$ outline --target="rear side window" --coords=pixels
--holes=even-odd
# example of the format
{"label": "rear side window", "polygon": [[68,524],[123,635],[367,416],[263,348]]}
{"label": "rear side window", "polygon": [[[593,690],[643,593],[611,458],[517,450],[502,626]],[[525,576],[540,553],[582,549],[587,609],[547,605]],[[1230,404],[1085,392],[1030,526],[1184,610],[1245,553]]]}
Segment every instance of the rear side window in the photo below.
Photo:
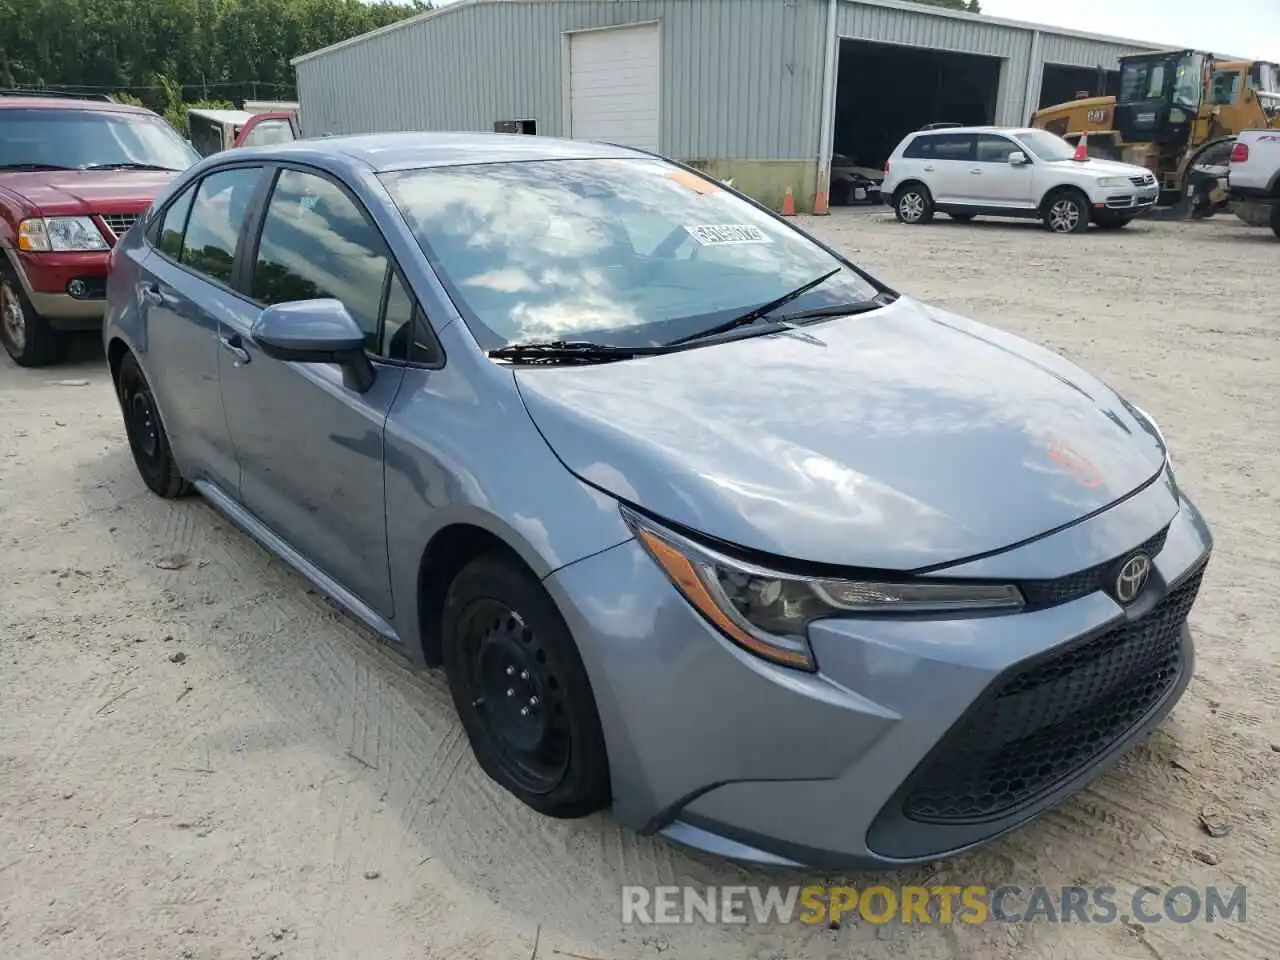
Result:
{"label": "rear side window", "polygon": [[225,170],[206,176],[197,187],[181,249],[181,263],[213,279],[228,285],[232,279],[234,257],[238,238],[262,172],[260,166]]}
{"label": "rear side window", "polygon": [[195,194],[195,187],[190,187],[167,208],[163,217],[158,234],[157,245],[160,250],[175,260],[181,259],[184,234],[188,217]]}
{"label": "rear side window", "polygon": [[911,159],[973,160],[974,146],[974,136],[965,134],[940,134],[936,135],[917,136],[907,147],[904,156]]}

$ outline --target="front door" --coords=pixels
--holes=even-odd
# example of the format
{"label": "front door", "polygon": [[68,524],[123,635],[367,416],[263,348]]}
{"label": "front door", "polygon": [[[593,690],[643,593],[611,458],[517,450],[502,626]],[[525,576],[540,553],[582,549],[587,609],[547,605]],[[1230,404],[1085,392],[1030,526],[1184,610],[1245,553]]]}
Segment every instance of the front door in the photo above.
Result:
{"label": "front door", "polygon": [[974,167],[974,136],[970,134],[934,134],[924,139],[927,151],[924,168],[924,178],[938,203],[974,203],[973,194],[976,186],[970,173]]}
{"label": "front door", "polygon": [[[253,304],[223,316],[220,361],[223,400],[240,465],[239,497],[243,505],[314,564],[386,618],[394,614],[387,559],[383,459],[385,420],[405,374],[403,366],[379,360],[383,331],[398,324],[383,305],[405,301],[396,278],[380,234],[356,201],[333,181],[316,173],[282,168],[263,211],[259,241],[245,256]],[[250,338],[253,322],[264,305],[326,297],[340,299],[366,333],[377,376],[371,390],[362,394],[346,387],[338,365],[284,362],[267,357]]]}
{"label": "front door", "polygon": [[993,134],[978,134],[976,142],[973,181],[977,186],[976,194],[983,205],[994,207],[1033,208],[1035,204],[1033,197],[1034,168],[1030,162],[1020,165],[1010,164],[1009,159],[1010,153],[1021,152],[1031,161],[1030,154],[1005,136]]}
{"label": "front door", "polygon": [[147,245],[134,248],[147,254],[140,264],[143,281],[138,300],[144,316],[144,333],[139,346],[150,359],[146,368],[165,419],[166,431],[178,459],[190,479],[207,479],[230,491],[235,489],[240,471],[227,426],[219,383],[218,312],[241,302],[241,297],[231,289],[235,251],[251,198],[265,170],[259,165],[218,171],[190,186],[162,211]]}

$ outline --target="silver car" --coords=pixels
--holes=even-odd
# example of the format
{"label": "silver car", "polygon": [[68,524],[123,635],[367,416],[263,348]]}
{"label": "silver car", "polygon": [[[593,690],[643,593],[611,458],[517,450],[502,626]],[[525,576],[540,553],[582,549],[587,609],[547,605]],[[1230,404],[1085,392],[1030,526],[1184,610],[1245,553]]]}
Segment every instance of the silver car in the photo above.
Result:
{"label": "silver car", "polygon": [[1206,523],[1178,487],[1155,421],[1082,370],[1037,346],[897,293],[791,224],[696,171],[635,150],[539,137],[402,134],[317,140],[213,155],[180,176],[114,250],[105,341],[133,453],[145,484],[165,498],[194,490],[385,639],[428,666],[442,665],[482,769],[544,815],[573,817],[610,805],[623,825],[748,862],[835,867],[893,865],[951,855],[1008,831],[1080,788],[1167,715],[1193,674],[1188,618],[1212,547]]}

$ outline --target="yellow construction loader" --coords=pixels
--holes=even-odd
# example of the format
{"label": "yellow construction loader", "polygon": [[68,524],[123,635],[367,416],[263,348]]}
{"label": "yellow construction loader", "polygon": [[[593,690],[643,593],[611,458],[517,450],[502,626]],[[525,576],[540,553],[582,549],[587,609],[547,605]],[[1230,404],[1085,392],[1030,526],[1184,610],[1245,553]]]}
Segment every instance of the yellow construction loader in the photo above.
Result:
{"label": "yellow construction loader", "polygon": [[1086,132],[1089,155],[1131,163],[1148,168],[1162,186],[1162,205],[1172,204],[1165,217],[1208,216],[1226,205],[1226,171],[1236,135],[1247,129],[1280,129],[1280,66],[1273,62],[1226,60],[1201,51],[1182,50],[1121,57],[1119,96],[1086,98],[1041,109],[1032,115],[1031,125],[1051,131],[1074,143]]}

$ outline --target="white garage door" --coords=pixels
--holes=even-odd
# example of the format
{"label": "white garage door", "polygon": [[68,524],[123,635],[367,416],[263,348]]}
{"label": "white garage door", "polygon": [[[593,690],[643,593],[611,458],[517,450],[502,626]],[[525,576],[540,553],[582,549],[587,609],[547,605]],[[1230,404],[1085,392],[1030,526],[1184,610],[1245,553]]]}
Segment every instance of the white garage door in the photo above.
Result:
{"label": "white garage door", "polygon": [[660,148],[659,91],[659,29],[657,24],[572,34],[570,38],[570,128],[572,137],[607,141],[654,151]]}

